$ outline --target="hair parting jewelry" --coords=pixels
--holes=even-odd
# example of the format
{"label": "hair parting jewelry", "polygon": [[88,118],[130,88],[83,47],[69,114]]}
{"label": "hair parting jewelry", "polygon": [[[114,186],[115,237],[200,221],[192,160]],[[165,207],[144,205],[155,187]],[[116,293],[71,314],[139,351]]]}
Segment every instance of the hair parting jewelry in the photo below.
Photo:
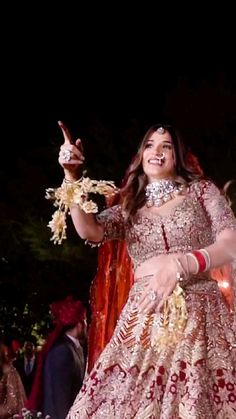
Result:
{"label": "hair parting jewelry", "polygon": [[157,132],[160,134],[164,134],[165,132],[166,131],[164,127],[160,126],[160,127],[156,129],[156,133]]}

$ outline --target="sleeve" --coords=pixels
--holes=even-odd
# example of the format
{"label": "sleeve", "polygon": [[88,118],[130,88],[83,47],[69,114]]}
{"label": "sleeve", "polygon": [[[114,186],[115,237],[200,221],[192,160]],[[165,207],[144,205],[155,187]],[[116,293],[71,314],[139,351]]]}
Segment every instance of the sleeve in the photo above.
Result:
{"label": "sleeve", "polygon": [[26,398],[22,382],[18,373],[12,366],[7,374],[6,387],[6,396],[4,402],[4,404],[0,406],[0,418],[2,419],[11,418],[15,414],[20,414],[25,402]]}
{"label": "sleeve", "polygon": [[227,229],[236,230],[236,219],[233,212],[228,203],[224,195],[220,191],[215,184],[209,181],[202,182],[201,188],[203,193],[201,194],[203,203],[208,215],[211,224],[212,234],[214,240],[223,230]]}
{"label": "sleeve", "polygon": [[103,211],[96,217],[98,222],[104,226],[104,237],[103,241],[112,240],[120,240],[124,239],[125,234],[124,229],[124,218],[120,204],[112,207],[108,208]]}

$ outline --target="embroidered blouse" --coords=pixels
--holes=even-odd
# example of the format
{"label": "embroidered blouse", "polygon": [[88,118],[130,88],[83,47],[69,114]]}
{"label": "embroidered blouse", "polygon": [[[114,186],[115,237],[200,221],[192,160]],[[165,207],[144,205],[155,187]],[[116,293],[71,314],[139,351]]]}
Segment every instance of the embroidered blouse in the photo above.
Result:
{"label": "embroidered blouse", "polygon": [[98,221],[104,225],[106,240],[117,239],[125,239],[127,244],[128,251],[133,263],[134,269],[141,263],[154,256],[165,253],[186,252],[208,246],[214,242],[217,235],[222,231],[227,228],[236,230],[236,220],[233,213],[226,200],[217,187],[210,181],[201,180],[190,185],[189,191],[181,202],[176,205],[167,215],[163,215],[155,214],[138,210],[131,221],[125,221],[124,215],[119,205],[106,209],[97,216]]}

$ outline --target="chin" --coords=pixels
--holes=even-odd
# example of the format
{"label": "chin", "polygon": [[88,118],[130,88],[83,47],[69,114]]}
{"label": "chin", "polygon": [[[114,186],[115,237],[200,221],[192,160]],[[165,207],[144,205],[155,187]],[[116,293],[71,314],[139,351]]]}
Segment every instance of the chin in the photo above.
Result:
{"label": "chin", "polygon": [[170,178],[174,177],[174,174],[173,173],[165,172],[158,172],[160,173],[147,174],[147,176],[149,180],[149,182],[153,182],[157,181],[161,179]]}

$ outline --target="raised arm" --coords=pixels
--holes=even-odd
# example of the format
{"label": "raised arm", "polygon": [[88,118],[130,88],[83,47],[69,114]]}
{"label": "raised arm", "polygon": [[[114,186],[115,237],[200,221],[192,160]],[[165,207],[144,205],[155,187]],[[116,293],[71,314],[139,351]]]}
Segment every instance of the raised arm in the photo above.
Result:
{"label": "raised arm", "polygon": [[[81,177],[82,173],[82,166],[85,160],[83,152],[83,148],[81,140],[77,139],[74,144],[71,134],[68,129],[63,122],[59,121],[58,124],[62,131],[64,139],[64,142],[60,148],[59,158],[58,160],[64,171],[65,180],[69,182],[73,182],[77,180]],[[82,239],[86,239],[93,242],[98,242],[102,241],[104,234],[104,229],[103,224],[97,222],[97,220],[94,215],[90,213],[88,214],[80,209],[79,205],[72,205],[70,208],[70,212],[73,223],[76,230],[79,235]]]}

